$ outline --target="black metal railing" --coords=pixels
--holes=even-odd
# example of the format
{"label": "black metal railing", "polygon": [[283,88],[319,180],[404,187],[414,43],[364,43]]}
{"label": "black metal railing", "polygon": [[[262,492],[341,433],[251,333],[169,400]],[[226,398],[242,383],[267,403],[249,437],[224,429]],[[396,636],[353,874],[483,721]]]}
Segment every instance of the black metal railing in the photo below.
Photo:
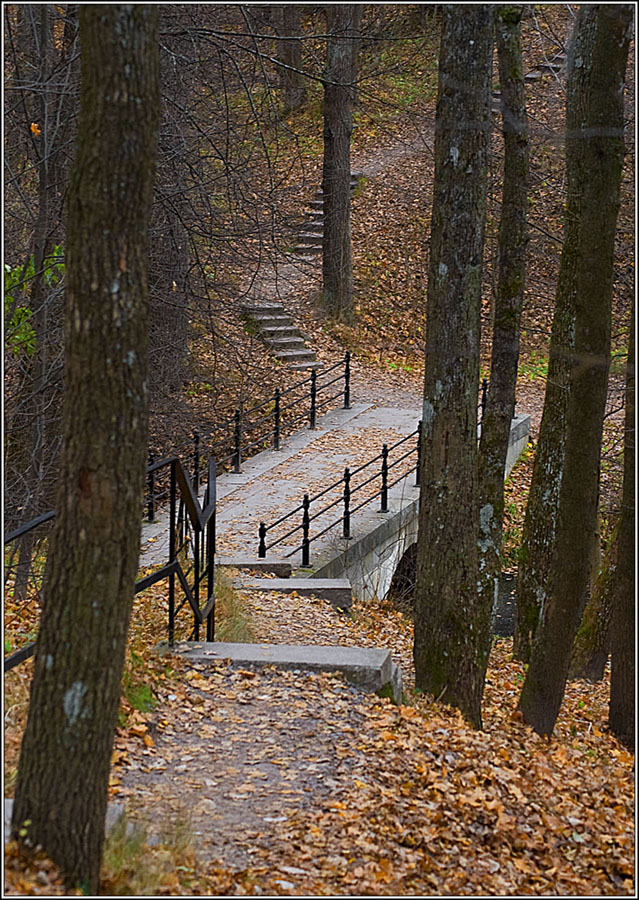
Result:
{"label": "black metal railing", "polygon": [[[309,376],[284,389],[277,388],[272,397],[247,410],[237,409],[234,415],[218,425],[216,431],[221,437],[206,445],[197,431],[193,435],[193,448],[191,456],[191,474],[193,487],[198,493],[203,472],[201,458],[211,455],[216,457],[219,471],[230,467],[234,473],[241,473],[242,461],[251,455],[265,449],[279,450],[282,436],[306,422],[310,429],[315,429],[318,414],[337,399],[341,400],[345,409],[350,409],[350,352],[346,352],[344,359],[318,372],[314,368]],[[156,508],[167,500],[169,492],[168,480],[157,473],[160,467],[150,453],[145,496],[145,507],[148,521],[154,521]],[[326,395],[326,391],[343,381],[339,389]]]}
{"label": "black metal railing", "polygon": [[[415,472],[415,484],[419,485],[421,444],[421,421],[417,429],[390,446],[385,444],[376,456],[355,468],[346,467],[343,476],[312,496],[304,494],[302,503],[269,525],[261,522],[259,528],[258,556],[263,559],[269,550],[301,532],[301,543],[285,554],[285,559],[301,551],[303,568],[310,565],[310,544],[341,523],[343,537],[347,539],[351,536],[351,516],[376,499],[380,499],[380,512],[388,512],[388,491],[397,483]],[[267,534],[301,511],[301,521],[285,533],[267,544]],[[342,509],[339,516],[311,537],[310,532],[311,524],[341,504]],[[379,479],[379,487],[359,501],[356,506],[352,505],[354,496],[368,488]],[[311,513],[311,506],[332,493],[337,495],[325,505]],[[390,455],[410,442],[410,446],[389,462]],[[354,485],[353,479],[366,473],[363,479]],[[401,466],[413,456],[415,460],[413,464]],[[377,469],[371,470],[378,463]]]}
{"label": "black metal railing", "polygon": [[[302,503],[267,526],[265,522],[260,522],[258,534],[258,557],[265,558],[267,551],[287,541],[301,531],[301,543],[285,554],[286,559],[301,551],[302,567],[310,566],[310,544],[341,523],[343,539],[351,539],[351,516],[376,499],[380,500],[380,513],[388,512],[388,493],[391,488],[414,472],[415,476],[415,485],[419,487],[420,477],[422,434],[422,422],[420,421],[416,430],[390,446],[385,444],[376,456],[354,469],[345,468],[344,475],[313,496],[304,493]],[[310,537],[311,524],[341,504],[341,515]],[[286,532],[267,543],[267,534],[301,512],[301,521]],[[481,384],[478,408],[478,433],[483,421],[487,402],[488,380],[484,378]],[[351,505],[353,496],[379,479],[379,487],[355,506]],[[353,488],[352,479],[378,463],[379,467]],[[312,506],[332,492],[338,494],[328,504],[311,513]],[[415,461],[410,467],[402,466],[400,474],[393,478],[392,471],[414,455]],[[413,444],[396,458],[389,462],[389,455],[413,440]]]}
{"label": "black metal railing", "polygon": [[[168,485],[169,525],[167,562],[135,584],[136,594],[168,578],[168,641],[171,646],[175,641],[178,615],[186,608],[192,613],[192,624],[185,630],[186,640],[200,640],[200,626],[206,624],[206,640],[214,641],[215,627],[214,561],[215,557],[216,468],[214,457],[209,457],[206,469],[207,482],[202,506],[198,500],[192,479],[176,456],[154,461],[147,469],[147,478],[155,473],[165,474]],[[24,595],[17,613],[25,613],[28,606],[39,605],[44,559],[34,571],[34,550],[46,558],[42,551],[48,539],[46,527],[55,517],[55,510],[51,510],[5,536],[5,590],[12,587],[15,598],[16,584],[22,580],[21,591]],[[29,634],[18,635],[29,642],[4,658],[5,673],[32,656],[35,648],[33,615],[29,621]],[[22,549],[27,541],[29,561],[23,561],[24,571],[20,570]],[[176,596],[176,578],[182,590],[182,598]]]}

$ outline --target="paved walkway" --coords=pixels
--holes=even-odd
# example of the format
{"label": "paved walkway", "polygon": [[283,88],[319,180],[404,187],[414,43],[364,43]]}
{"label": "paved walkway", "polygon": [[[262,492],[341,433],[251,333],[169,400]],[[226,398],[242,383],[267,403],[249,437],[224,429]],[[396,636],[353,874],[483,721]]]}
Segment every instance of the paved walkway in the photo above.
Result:
{"label": "paved walkway", "polygon": [[[242,474],[224,473],[217,478],[217,504],[216,551],[218,559],[227,557],[253,559],[258,555],[260,520],[268,525],[300,504],[305,493],[316,494],[342,477],[345,467],[356,468],[379,454],[384,443],[392,445],[416,430],[421,411],[417,408],[401,409],[360,402],[348,410],[336,409],[319,418],[315,430],[302,430],[283,439],[279,451],[267,450],[242,463]],[[160,510],[155,522],[143,524],[140,564],[148,567],[167,560],[168,510]],[[327,550],[342,532],[339,525],[311,544],[311,561]],[[341,500],[331,510],[311,523],[311,537],[342,515],[343,504]],[[283,558],[301,543],[301,530],[267,553],[268,559]],[[267,545],[300,523],[303,515],[299,512],[267,535]],[[343,495],[342,483],[311,507],[310,515]],[[380,489],[380,478],[353,495],[352,507]],[[381,470],[379,461],[352,479],[352,487]],[[378,499],[365,508],[368,516],[378,508]],[[301,565],[301,552],[290,558],[294,567]],[[403,453],[415,444],[411,439],[400,449]],[[358,526],[358,512],[352,518],[353,532]],[[414,456],[403,464],[407,469],[416,462]]]}

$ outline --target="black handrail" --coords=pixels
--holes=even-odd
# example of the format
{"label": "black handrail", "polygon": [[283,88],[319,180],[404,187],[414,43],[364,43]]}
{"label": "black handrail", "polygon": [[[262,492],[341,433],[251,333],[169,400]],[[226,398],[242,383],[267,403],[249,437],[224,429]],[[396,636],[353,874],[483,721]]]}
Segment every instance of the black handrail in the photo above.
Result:
{"label": "black handrail", "polygon": [[[216,491],[216,465],[214,457],[209,457],[206,471],[207,483],[203,505],[198,500],[194,482],[196,473],[188,474],[176,456],[150,462],[146,470],[147,478],[162,469],[169,468],[169,489],[170,503],[168,560],[160,568],[136,582],[135,590],[136,594],[165,579],[169,578],[168,617],[168,639],[170,645],[174,644],[177,615],[187,603],[193,614],[193,629],[188,639],[198,640],[200,626],[206,623],[207,641],[213,641],[215,631],[215,609],[214,576]],[[50,510],[6,535],[4,539],[5,545],[35,530],[55,518],[56,510]],[[4,658],[4,672],[8,671],[33,656],[36,642],[31,642]],[[177,607],[175,601],[175,581],[177,577],[184,593],[184,601]],[[179,558],[182,554],[186,565],[189,552],[192,556],[192,565],[185,571]],[[202,606],[200,594],[205,581],[206,592]]]}
{"label": "black handrail", "polygon": [[[235,473],[241,473],[242,462],[247,452],[270,447],[278,452],[284,430],[290,433],[294,426],[305,420],[309,422],[309,428],[315,429],[318,411],[324,408],[337,399],[342,397],[344,409],[350,409],[350,352],[346,352],[345,357],[327,368],[318,371],[313,369],[309,375],[288,387],[275,389],[274,395],[247,410],[237,409],[234,414],[216,427],[218,433],[228,432],[225,436],[204,446],[198,431],[193,434],[193,449],[191,463],[193,485],[197,492],[200,486],[202,475],[200,459],[208,454],[216,456],[219,469],[231,462]],[[159,491],[155,474],[162,465],[162,461],[156,462],[153,455],[149,454],[145,501],[148,522],[154,521],[155,511],[159,501],[167,498],[169,491],[165,484]],[[327,397],[320,397],[320,393],[342,380],[344,389]],[[306,403],[309,407],[295,417],[283,419],[283,414]],[[309,388],[289,402],[283,402],[283,398],[304,388]],[[342,368],[339,374],[326,382],[326,376]],[[266,408],[267,412],[255,419],[254,414]],[[219,449],[233,448],[225,455],[220,455]],[[259,426],[268,426],[261,430]]]}
{"label": "black handrail", "polygon": [[[384,444],[381,451],[375,456],[353,469],[346,468],[343,476],[311,497],[304,495],[304,502],[268,525],[260,521],[259,530],[258,557],[264,558],[268,550],[282,543],[302,528],[304,535],[302,543],[286,554],[285,559],[302,550],[302,567],[310,566],[310,544],[341,522],[344,538],[349,539],[352,514],[380,497],[380,512],[388,513],[388,491],[415,471],[415,485],[419,487],[423,431],[421,420],[416,430],[391,445]],[[316,534],[310,537],[310,524],[342,501],[343,505],[342,515]],[[303,511],[303,522],[267,545],[266,538],[268,532],[299,512]],[[380,478],[380,489],[352,508],[351,503],[352,496],[373,482]],[[311,505],[326,494],[342,486],[342,495],[311,515],[310,510]],[[489,384],[487,378],[481,381],[478,424],[481,426],[485,414]],[[381,468],[356,486],[351,486],[351,479],[381,459]],[[413,455],[416,463],[393,480],[389,482],[389,472]],[[415,445],[389,463],[389,457],[392,452],[415,437]]]}

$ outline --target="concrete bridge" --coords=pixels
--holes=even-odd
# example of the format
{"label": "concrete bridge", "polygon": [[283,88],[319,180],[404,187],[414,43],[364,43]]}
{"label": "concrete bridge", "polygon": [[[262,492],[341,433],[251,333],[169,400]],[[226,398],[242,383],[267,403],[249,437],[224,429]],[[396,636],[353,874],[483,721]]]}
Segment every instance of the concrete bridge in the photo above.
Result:
{"label": "concrete bridge", "polygon": [[[217,477],[217,565],[236,566],[242,573],[243,585],[327,596],[337,607],[349,608],[353,595],[358,598],[385,597],[399,561],[417,538],[419,490],[415,485],[416,431],[421,409],[398,409],[365,403],[327,413],[317,421],[317,428],[299,431],[282,441],[280,451],[267,450],[244,462],[240,474],[226,473]],[[530,417],[519,413],[512,422],[506,476],[529,440]],[[151,564],[164,553],[161,516],[156,523],[144,526],[141,564]],[[368,496],[379,492],[381,481],[381,453],[384,443],[390,448],[387,459],[388,473],[387,511],[381,512],[380,496],[357,508]],[[303,565],[302,538],[303,509],[301,505],[304,494],[310,495],[308,565]],[[345,467],[350,467],[350,534],[343,537],[344,485],[342,477]],[[258,558],[260,521],[270,526],[292,510],[297,512],[270,528],[266,536],[266,556]],[[248,572],[268,575],[268,584],[252,575]],[[378,457],[371,466],[364,463]]]}

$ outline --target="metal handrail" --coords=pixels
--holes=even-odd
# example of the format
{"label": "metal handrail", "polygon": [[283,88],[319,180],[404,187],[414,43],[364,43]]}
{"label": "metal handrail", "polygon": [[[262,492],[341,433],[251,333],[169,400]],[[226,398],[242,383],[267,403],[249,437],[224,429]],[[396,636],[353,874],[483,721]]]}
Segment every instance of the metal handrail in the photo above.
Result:
{"label": "metal handrail", "polygon": [[[168,636],[170,645],[174,641],[176,615],[188,603],[193,615],[193,630],[189,638],[199,639],[199,626],[206,624],[207,640],[213,640],[215,625],[214,568],[216,492],[216,465],[214,457],[209,458],[207,468],[207,486],[202,507],[199,502],[190,476],[184,469],[178,457],[174,456],[151,462],[146,468],[146,478],[152,478],[159,469],[170,467],[170,516],[168,561],[157,570],[136,582],[135,593],[145,590],[161,580],[169,578],[169,601]],[[6,535],[4,541],[5,546],[55,518],[56,510],[50,510]],[[4,672],[8,671],[32,656],[35,649],[34,641],[4,658]],[[192,550],[193,558],[191,566],[185,572],[177,556],[185,551]],[[184,591],[184,601],[176,607],[174,593],[176,577]],[[206,579],[208,583],[205,604],[200,607],[200,587]],[[178,494],[185,514],[181,523],[177,512]],[[194,538],[193,545],[185,539],[187,526],[192,529]],[[179,537],[183,526],[185,531],[180,542]],[[192,584],[187,579],[193,574]]]}
{"label": "metal handrail", "polygon": [[[306,419],[311,429],[315,429],[317,412],[343,396],[343,408],[350,409],[350,352],[346,352],[345,357],[319,373],[315,369],[309,375],[286,388],[277,388],[272,396],[248,410],[237,409],[233,415],[218,425],[215,431],[219,432],[232,427],[233,434],[210,443],[207,448],[201,445],[199,432],[193,433],[192,478],[195,487],[199,488],[201,481],[200,458],[208,452],[216,455],[219,468],[232,462],[234,473],[240,473],[244,453],[269,446],[279,451],[282,434]],[[165,460],[155,461],[153,455],[149,453],[149,465],[147,469],[146,504],[148,521],[154,521],[155,510],[159,500],[166,498],[168,491],[165,487],[161,494],[156,489],[154,473],[166,464]],[[309,401],[309,408],[297,416],[282,422],[282,414]],[[319,393],[340,381],[344,382],[343,390],[319,401]],[[305,388],[309,388],[298,397],[284,404],[281,398]],[[231,452],[223,456],[217,454],[218,450],[229,446],[229,441],[233,447]],[[271,405],[272,410],[252,420],[255,413]],[[338,376],[326,381],[326,376],[339,369],[343,369]],[[257,432],[258,427],[272,423],[271,427],[261,433]]]}
{"label": "metal handrail", "polygon": [[[267,551],[280,544],[292,535],[301,530],[304,536],[302,543],[286,554],[284,558],[288,558],[302,550],[302,567],[310,566],[310,544],[342,521],[344,538],[350,538],[350,516],[377,498],[381,499],[380,512],[388,512],[388,490],[415,472],[415,485],[419,487],[422,437],[422,421],[415,430],[389,446],[385,443],[380,453],[353,469],[346,468],[343,476],[312,497],[305,493],[303,502],[271,524],[260,522],[259,531],[258,557],[264,558]],[[309,529],[312,523],[341,502],[345,505],[342,516],[311,537]],[[300,511],[303,513],[302,522],[282,536],[266,545],[266,536],[269,531]],[[344,484],[343,496],[337,498],[329,504],[311,515],[309,511],[311,505],[323,496]],[[377,479],[381,479],[380,489],[354,507],[350,506],[351,497]],[[414,465],[389,483],[388,472],[416,453],[416,460]],[[351,487],[351,479],[381,459],[381,469],[356,486]],[[485,377],[481,383],[479,404],[479,426],[483,421],[487,401],[488,381]],[[389,463],[388,458],[390,453],[417,436],[416,445]]]}

